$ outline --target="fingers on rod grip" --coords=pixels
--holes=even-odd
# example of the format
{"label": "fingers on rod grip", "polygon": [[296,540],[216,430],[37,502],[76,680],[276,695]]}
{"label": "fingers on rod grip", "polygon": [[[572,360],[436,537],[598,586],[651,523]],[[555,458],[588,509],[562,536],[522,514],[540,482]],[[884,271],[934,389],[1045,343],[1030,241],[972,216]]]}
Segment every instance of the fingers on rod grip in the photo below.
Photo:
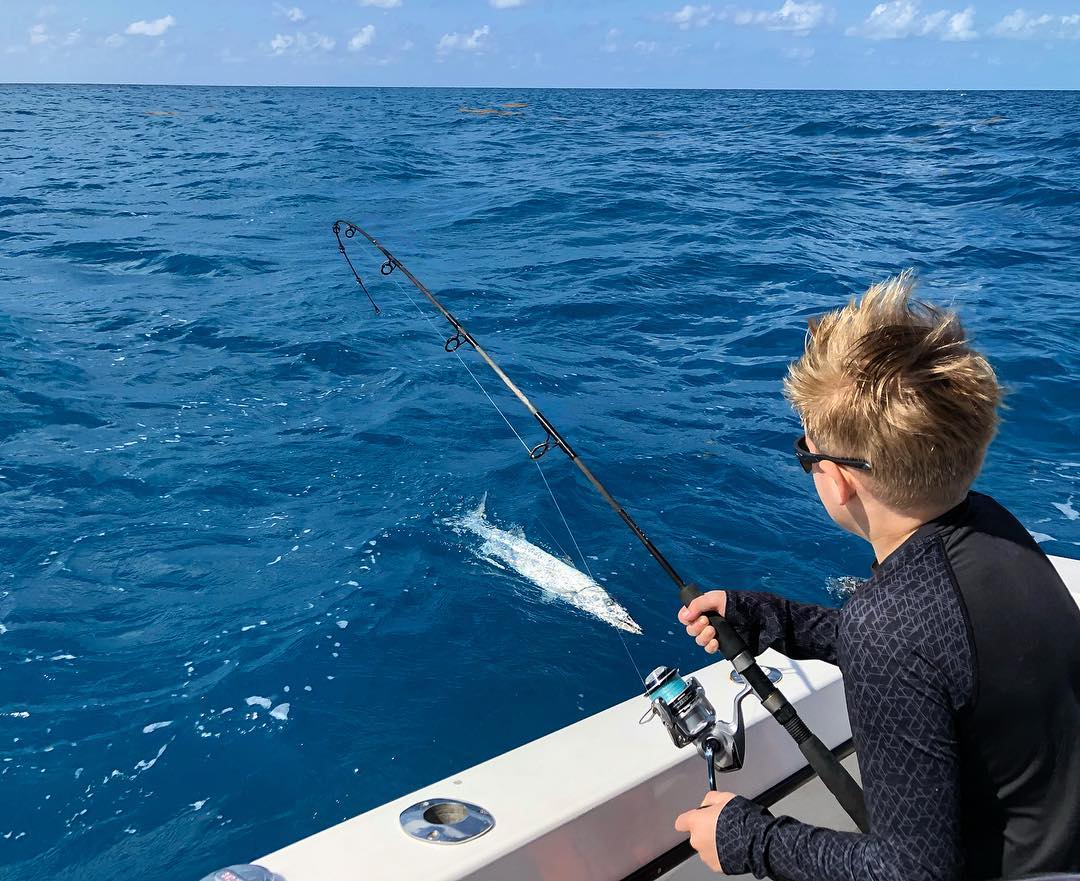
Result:
{"label": "fingers on rod grip", "polygon": [[727,620],[716,614],[708,615],[709,622],[714,629],[721,652],[730,660],[746,650],[746,644]]}

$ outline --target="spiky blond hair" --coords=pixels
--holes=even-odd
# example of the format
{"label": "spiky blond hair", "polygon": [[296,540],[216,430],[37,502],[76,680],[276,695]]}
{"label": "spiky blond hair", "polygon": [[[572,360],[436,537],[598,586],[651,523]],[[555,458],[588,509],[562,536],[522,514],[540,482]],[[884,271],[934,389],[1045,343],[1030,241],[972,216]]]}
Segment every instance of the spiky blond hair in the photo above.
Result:
{"label": "spiky blond hair", "polygon": [[868,477],[873,491],[884,503],[898,510],[917,510],[960,500],[974,481],[997,427],[1002,390],[988,361],[971,348],[956,313],[912,299],[914,277],[910,270],[869,288],[861,299],[810,322],[804,355],[791,365],[784,383],[785,394],[802,419],[807,434],[825,454],[861,458],[872,464]]}

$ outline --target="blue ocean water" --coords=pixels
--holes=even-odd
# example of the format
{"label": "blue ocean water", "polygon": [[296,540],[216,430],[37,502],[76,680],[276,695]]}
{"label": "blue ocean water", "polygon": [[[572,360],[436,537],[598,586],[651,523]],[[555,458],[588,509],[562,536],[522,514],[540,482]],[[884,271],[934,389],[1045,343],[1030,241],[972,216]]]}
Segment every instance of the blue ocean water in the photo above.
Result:
{"label": "blue ocean water", "polygon": [[[476,556],[476,539],[449,524],[487,495],[488,517],[558,555],[573,546],[533,464],[436,333],[379,273],[374,251],[352,250],[384,313],[376,318],[336,251],[330,222],[345,216],[373,231],[454,310],[568,438],[685,575],[705,584],[767,589],[803,599],[827,600],[829,579],[866,573],[869,550],[831,527],[789,449],[798,424],[780,397],[780,377],[801,348],[806,319],[907,265],[919,269],[924,296],[957,308],[1011,390],[1004,424],[979,485],[1013,508],[1051,553],[1080,556],[1080,101],[1077,93],[842,93],[0,87],[0,782],[0,877],[102,881],[130,874],[187,877],[260,854],[636,694],[641,684],[614,631]],[[596,576],[645,629],[626,641],[639,667],[704,662],[674,621],[677,601],[669,582],[576,471],[556,452],[540,463]],[[536,425],[485,371],[477,374],[527,441],[541,441]],[[460,112],[525,101],[507,115]]]}

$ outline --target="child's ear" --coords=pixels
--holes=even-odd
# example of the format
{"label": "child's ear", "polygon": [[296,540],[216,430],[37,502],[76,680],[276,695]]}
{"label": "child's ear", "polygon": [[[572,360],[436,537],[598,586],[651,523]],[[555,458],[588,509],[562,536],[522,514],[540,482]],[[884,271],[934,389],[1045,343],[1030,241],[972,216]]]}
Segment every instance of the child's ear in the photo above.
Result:
{"label": "child's ear", "polygon": [[846,506],[857,494],[855,485],[844,469],[831,462],[825,461],[818,464],[822,473],[828,480],[836,503],[840,506]]}

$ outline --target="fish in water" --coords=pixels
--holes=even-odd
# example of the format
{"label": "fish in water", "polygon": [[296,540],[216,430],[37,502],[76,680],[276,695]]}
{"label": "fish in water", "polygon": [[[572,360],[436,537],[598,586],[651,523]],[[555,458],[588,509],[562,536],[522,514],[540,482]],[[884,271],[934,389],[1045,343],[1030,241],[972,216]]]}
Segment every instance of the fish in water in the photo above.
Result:
{"label": "fish in water", "polygon": [[516,115],[510,111],[497,108],[473,108],[464,106],[460,106],[458,112],[479,115],[490,115],[505,116]]}
{"label": "fish in water", "polygon": [[590,577],[527,540],[524,536],[497,528],[486,519],[485,513],[486,495],[476,509],[454,523],[483,539],[479,553],[482,558],[502,563],[537,586],[546,594],[563,601],[621,630],[636,634],[642,634],[641,628],[623,607],[610,597],[605,590]]}

